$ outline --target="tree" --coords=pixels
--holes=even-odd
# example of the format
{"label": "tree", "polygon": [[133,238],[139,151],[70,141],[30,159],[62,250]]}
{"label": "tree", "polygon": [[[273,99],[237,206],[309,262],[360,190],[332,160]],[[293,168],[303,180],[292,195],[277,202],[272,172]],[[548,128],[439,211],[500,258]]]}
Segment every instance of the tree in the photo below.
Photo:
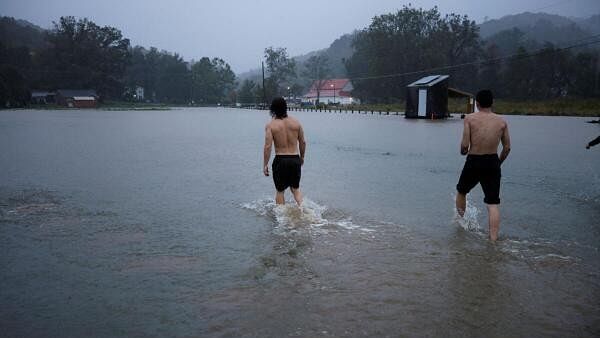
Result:
{"label": "tree", "polygon": [[[458,63],[464,63],[477,60],[480,48],[477,25],[466,16],[452,14],[442,17],[436,7],[430,10],[416,9],[405,5],[399,12],[374,17],[369,27],[359,32],[355,37],[353,45],[356,51],[346,62],[346,67],[353,82],[356,94],[365,101],[393,101],[405,96],[405,85],[426,73],[413,73],[418,70],[452,65]],[[456,72],[456,80],[465,81],[466,76]],[[468,73],[475,74],[474,66]],[[407,73],[411,75],[398,76]]]}
{"label": "tree", "polygon": [[566,51],[556,50],[551,43],[546,43],[544,49],[534,55],[531,60],[532,70],[532,78],[530,92],[532,98],[539,99],[543,99],[554,98],[564,96],[568,93],[569,83],[570,78],[569,75],[570,72],[568,59],[571,55]]}
{"label": "tree", "polygon": [[228,94],[234,88],[235,80],[235,75],[228,64],[219,58],[211,59],[204,57],[192,66],[192,79],[194,95],[193,96],[196,102],[213,104],[228,101]]}
{"label": "tree", "polygon": [[251,80],[245,79],[247,80],[244,80],[238,93],[238,101],[243,104],[254,104],[258,102],[256,102],[255,89],[257,86],[255,82]]}
{"label": "tree", "polygon": [[0,108],[7,107],[22,107],[26,105],[30,98],[30,93],[27,87],[24,79],[17,69],[9,65],[2,65],[0,68]]}
{"label": "tree", "polygon": [[572,69],[571,75],[572,77],[571,81],[572,87],[570,94],[576,95],[580,97],[600,97],[600,54],[596,51],[585,51],[579,53],[570,61],[572,64],[570,68]]}
{"label": "tree", "polygon": [[532,97],[533,67],[531,63],[531,59],[525,48],[522,47],[518,49],[518,53],[509,60],[503,77],[503,82],[507,96],[517,99],[527,99]]}
{"label": "tree", "polygon": [[317,92],[317,103],[319,103],[320,97],[321,88],[328,78],[330,74],[330,69],[328,65],[328,60],[327,56],[323,55],[313,55],[306,61],[305,65],[305,69],[302,73],[302,75],[311,80],[311,84]]}
{"label": "tree", "polygon": [[497,60],[500,56],[498,48],[495,44],[490,44],[485,50],[482,56],[483,64],[479,68],[478,79],[477,83],[479,88],[486,88],[492,90],[495,96],[502,96],[504,92],[501,80],[502,63]]}
{"label": "tree", "polygon": [[288,83],[296,77],[296,65],[294,60],[289,58],[287,54],[287,50],[284,48],[276,48],[270,47],[265,49],[264,55],[269,75],[268,79],[269,87],[265,82],[265,88],[269,89],[268,94],[269,97],[279,96],[283,91],[283,84]]}
{"label": "tree", "polygon": [[47,34],[47,40],[50,46],[45,52],[44,64],[46,68],[46,83],[52,83],[57,87],[78,89],[87,88],[95,88],[100,95],[116,98],[120,97],[123,90],[123,77],[130,58],[129,49],[129,39],[124,38],[118,29],[106,26],[100,27],[86,19],[77,20],[72,16],[61,17],[58,23],[54,22],[54,28]]}

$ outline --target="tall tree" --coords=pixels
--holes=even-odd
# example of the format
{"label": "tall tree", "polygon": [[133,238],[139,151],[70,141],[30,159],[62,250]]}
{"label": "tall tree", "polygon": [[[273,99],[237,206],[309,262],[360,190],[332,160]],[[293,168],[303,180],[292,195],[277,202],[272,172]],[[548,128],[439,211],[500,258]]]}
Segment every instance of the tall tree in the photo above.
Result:
{"label": "tall tree", "polygon": [[238,101],[243,104],[253,104],[257,103],[256,100],[255,94],[254,92],[257,85],[254,81],[247,79],[242,82],[242,83],[241,87],[238,93]]}
{"label": "tall tree", "polygon": [[296,76],[296,65],[294,60],[288,57],[287,50],[284,48],[276,48],[270,47],[265,49],[264,55],[269,75],[269,87],[265,82],[265,87],[269,88],[268,95],[270,97],[278,96],[285,91],[283,91],[283,84],[291,84],[291,82]]}
{"label": "tall tree", "polygon": [[578,53],[575,57],[570,60],[571,64],[571,73],[572,79],[570,82],[572,85],[571,91],[568,93],[580,97],[600,97],[600,56],[598,52],[590,50]]}
{"label": "tall tree", "polygon": [[533,90],[532,86],[535,73],[534,73],[531,59],[525,48],[522,47],[518,49],[517,54],[510,59],[507,63],[503,78],[503,83],[507,96],[516,99],[532,99]]}
{"label": "tall tree", "polygon": [[436,7],[426,10],[405,6],[395,13],[378,16],[373,19],[371,25],[357,34],[354,41],[355,52],[346,62],[348,73],[353,80],[355,91],[363,99],[386,102],[405,97],[405,86],[411,81],[425,74],[425,73],[402,76],[392,76],[396,74],[412,73],[416,70],[445,66],[477,60],[479,48],[478,29],[474,22],[463,16],[452,14],[442,17]]}
{"label": "tall tree", "polygon": [[129,39],[124,38],[119,30],[110,26],[101,27],[85,18],[77,20],[72,16],[61,17],[58,23],[54,22],[54,27],[48,34],[47,39],[50,46],[45,52],[46,81],[53,82],[59,87],[78,88],[89,88],[96,89],[100,95],[113,98],[119,98],[123,90],[123,77],[130,58],[129,49]]}
{"label": "tall tree", "polygon": [[220,58],[213,58],[212,60],[204,56],[196,63],[192,67],[193,96],[195,101],[199,103],[210,104],[219,103],[229,101],[229,92],[234,89],[235,79],[235,75],[228,64]]}

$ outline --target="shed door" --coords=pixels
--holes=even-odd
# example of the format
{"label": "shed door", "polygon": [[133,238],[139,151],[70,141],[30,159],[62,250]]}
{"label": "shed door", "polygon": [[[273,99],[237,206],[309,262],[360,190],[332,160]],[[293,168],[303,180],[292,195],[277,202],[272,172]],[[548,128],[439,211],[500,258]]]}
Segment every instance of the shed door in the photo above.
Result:
{"label": "shed door", "polygon": [[419,92],[418,111],[418,116],[421,117],[426,117],[427,105],[427,90],[425,89],[420,89]]}

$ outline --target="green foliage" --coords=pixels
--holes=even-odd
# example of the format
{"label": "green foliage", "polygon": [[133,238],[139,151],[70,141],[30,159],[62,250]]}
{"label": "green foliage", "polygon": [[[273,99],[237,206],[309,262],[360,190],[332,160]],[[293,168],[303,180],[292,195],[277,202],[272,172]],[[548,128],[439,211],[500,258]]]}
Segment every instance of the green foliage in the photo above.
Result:
{"label": "green foliage", "polygon": [[18,47],[25,47],[30,50],[45,48],[45,35],[43,29],[36,26],[25,21],[15,19],[11,17],[0,17],[0,41],[9,48]]}
{"label": "green foliage", "polygon": [[257,85],[254,81],[250,80],[244,80],[238,93],[238,102],[239,102],[243,104],[254,104],[258,103],[255,91],[257,87]]}
{"label": "green foliage", "polygon": [[42,62],[45,75],[41,81],[48,85],[52,84],[57,88],[70,88],[74,89],[93,88],[102,96],[111,97],[119,97],[123,91],[123,86],[121,81],[130,60],[129,39],[124,38],[118,29],[106,26],[100,27],[85,18],[77,20],[73,17],[61,17],[58,23],[54,22],[54,28],[48,33],[47,40],[50,46],[43,51]]}
{"label": "green foliage", "polygon": [[49,90],[64,89],[95,89],[104,100],[134,99],[131,94],[137,86],[144,87],[145,101],[181,104],[187,104],[192,101],[207,103],[227,102],[232,100],[234,93],[235,76],[226,62],[218,58],[211,59],[203,58],[198,64],[191,67],[177,54],[159,50],[155,48],[146,49],[140,46],[130,47],[128,39],[124,38],[118,29],[111,27],[101,27],[86,19],[76,19],[72,17],[61,17],[52,30],[45,32],[38,28],[17,21],[11,18],[0,18],[0,66],[3,70],[4,79],[0,79],[0,106],[8,102],[12,105],[24,102],[22,90],[32,88]]}
{"label": "green foliage", "polygon": [[24,107],[29,100],[30,96],[29,91],[23,78],[16,68],[9,65],[0,65],[0,103],[4,107]]}
{"label": "green foliage", "polygon": [[291,81],[296,78],[296,64],[294,60],[289,58],[285,48],[276,48],[270,47],[265,49],[264,54],[267,70],[269,75],[268,79],[265,83],[265,87],[267,88],[267,98],[269,99],[276,96],[282,96],[286,91],[284,88],[284,84],[291,84]]}
{"label": "green foliage", "polygon": [[193,65],[191,70],[192,78],[193,97],[195,102],[203,104],[212,104],[230,101],[228,94],[233,89],[235,82],[235,75],[232,71],[229,65],[219,58],[210,59],[205,57]]}
{"label": "green foliage", "polygon": [[[367,78],[391,74],[401,74],[413,72],[416,70],[475,61],[481,52],[477,25],[466,16],[461,16],[453,13],[442,17],[437,8],[426,10],[406,6],[397,12],[374,17],[369,27],[359,32],[354,41],[355,54],[346,62],[349,76],[356,79],[353,83],[356,95],[364,101],[388,102],[396,98],[403,98],[406,90],[405,85],[411,81],[425,74],[415,74],[397,78],[379,78],[372,80]],[[472,68],[450,73],[459,81],[466,81],[476,70]]]}

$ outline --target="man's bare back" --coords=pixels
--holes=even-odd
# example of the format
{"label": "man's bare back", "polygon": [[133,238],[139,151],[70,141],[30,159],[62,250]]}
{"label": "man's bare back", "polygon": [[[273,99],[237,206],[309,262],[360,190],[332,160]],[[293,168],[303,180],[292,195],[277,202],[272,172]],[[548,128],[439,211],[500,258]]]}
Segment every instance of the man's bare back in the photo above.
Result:
{"label": "man's bare back", "polygon": [[304,142],[304,137],[302,127],[299,121],[293,117],[289,116],[283,119],[275,118],[266,125],[267,134],[270,131],[275,148],[275,155],[294,155],[299,153],[299,144]]}
{"label": "man's bare back", "polygon": [[503,149],[500,157],[501,163],[505,159],[510,149],[510,141],[507,124],[503,118],[495,114],[488,109],[482,109],[482,111],[470,114],[465,118],[463,134],[463,138],[461,144],[461,153],[475,155],[496,154],[498,150],[498,146],[502,141]]}

